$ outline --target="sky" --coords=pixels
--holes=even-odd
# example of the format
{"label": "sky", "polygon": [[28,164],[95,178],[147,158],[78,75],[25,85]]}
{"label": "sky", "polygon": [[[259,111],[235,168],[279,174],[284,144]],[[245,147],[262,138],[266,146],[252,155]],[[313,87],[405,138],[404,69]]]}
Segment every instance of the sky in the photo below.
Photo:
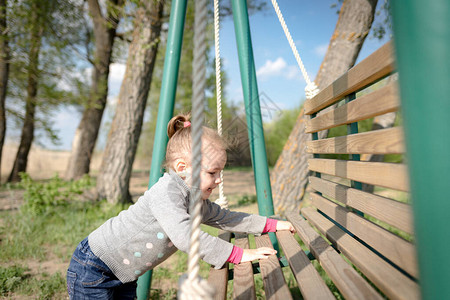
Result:
{"label": "sky", "polygon": [[[284,109],[291,109],[299,106],[305,99],[304,89],[306,85],[294,56],[273,8],[270,0],[266,0],[268,8],[265,12],[255,14],[250,16],[250,24],[255,66],[257,74],[258,87],[264,120],[269,121]],[[326,51],[338,18],[337,9],[331,7],[338,0],[278,0],[279,6],[309,76],[313,80],[317,73]],[[222,88],[226,94],[226,98],[236,104],[243,106],[243,99],[234,26],[232,17],[221,20],[220,39],[220,46],[222,62],[222,67],[225,71],[229,80],[228,85]],[[70,150],[73,137],[82,115],[73,108],[66,108],[61,110],[56,114],[55,127],[59,129],[61,141],[61,145],[56,146],[44,142],[46,148],[58,150]],[[118,96],[122,79],[125,72],[125,65],[120,63],[113,63],[110,68],[109,89],[108,101],[113,102]],[[370,36],[366,39],[357,61],[362,60],[385,43],[388,37],[381,41]],[[112,118],[112,110],[107,110],[104,119]]]}

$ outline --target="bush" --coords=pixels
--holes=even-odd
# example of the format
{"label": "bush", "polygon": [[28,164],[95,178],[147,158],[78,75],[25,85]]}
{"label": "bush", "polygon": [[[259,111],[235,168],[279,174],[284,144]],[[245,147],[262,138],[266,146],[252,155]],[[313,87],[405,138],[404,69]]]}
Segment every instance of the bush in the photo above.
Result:
{"label": "bush", "polygon": [[24,212],[31,215],[37,215],[51,213],[55,207],[66,206],[69,199],[73,199],[82,194],[87,189],[94,186],[93,180],[87,175],[83,176],[81,179],[74,181],[65,181],[57,175],[52,178],[47,182],[36,182],[27,173],[21,173],[21,186],[25,189],[24,198],[25,202],[21,209]]}
{"label": "bush", "polygon": [[0,296],[4,296],[18,288],[25,278],[24,271],[25,273],[26,269],[18,266],[14,266],[6,268],[0,266]]}
{"label": "bush", "polygon": [[277,117],[270,123],[264,125],[265,127],[264,133],[266,142],[266,149],[269,166],[274,166],[286,143],[299,115],[301,107],[288,110],[283,110],[278,117]]}

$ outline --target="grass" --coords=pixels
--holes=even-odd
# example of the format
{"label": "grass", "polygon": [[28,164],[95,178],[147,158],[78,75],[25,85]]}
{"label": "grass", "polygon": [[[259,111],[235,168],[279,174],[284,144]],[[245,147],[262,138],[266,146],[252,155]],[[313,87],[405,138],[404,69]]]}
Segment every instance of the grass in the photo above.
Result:
{"label": "grass", "polygon": [[1,291],[3,296],[12,292],[27,295],[35,295],[39,299],[50,299],[54,296],[59,300],[61,294],[66,291],[65,275],[60,272],[52,274],[42,273],[35,275],[31,275],[30,270],[26,265],[28,260],[44,261],[51,257],[58,261],[64,262],[68,265],[73,250],[82,238],[98,226],[109,217],[117,214],[120,208],[103,203],[93,203],[77,201],[63,208],[57,208],[51,214],[29,217],[20,211],[14,212],[1,212],[0,217],[2,221],[0,228],[0,254],[1,274],[0,282],[7,280],[8,284],[4,285],[7,289]]}
{"label": "grass", "polygon": [[123,207],[111,205],[105,202],[90,202],[74,201],[63,207],[56,207],[49,213],[37,216],[30,216],[21,211],[9,212],[0,212],[0,229],[0,296],[7,296],[13,293],[27,295],[34,295],[39,299],[61,299],[61,295],[66,293],[65,275],[60,272],[52,274],[38,272],[28,269],[27,261],[37,261],[42,262],[51,258],[59,262],[65,262],[67,266],[73,251],[77,244],[93,230],[103,223],[107,219],[119,213]]}
{"label": "grass", "polygon": [[64,182],[59,178],[55,177],[49,180],[38,182],[33,181],[29,178],[25,178],[19,186],[15,185],[14,189],[27,188],[24,192],[24,203],[19,210],[7,211],[0,211],[0,296],[9,297],[14,294],[31,295],[37,299],[60,299],[65,298],[66,285],[64,271],[49,273],[31,269],[28,264],[33,261],[43,262],[49,260],[68,265],[72,253],[77,244],[93,230],[110,217],[118,214],[125,207],[111,205],[105,202],[87,202],[82,197],[82,191],[91,187],[94,183],[87,179],[71,182]]}
{"label": "grass", "polygon": [[22,189],[22,185],[21,187],[20,183],[3,183],[5,184],[0,184],[0,192],[10,191],[13,190],[17,190]]}
{"label": "grass", "polygon": [[4,267],[0,266],[0,297],[7,297],[12,296],[13,293],[26,295],[29,296],[33,295],[33,299],[46,299],[59,298],[65,290],[66,283],[65,280],[65,276],[59,272],[53,274],[43,273],[38,276],[32,276],[28,273],[30,270],[24,266],[14,265],[9,267]]}

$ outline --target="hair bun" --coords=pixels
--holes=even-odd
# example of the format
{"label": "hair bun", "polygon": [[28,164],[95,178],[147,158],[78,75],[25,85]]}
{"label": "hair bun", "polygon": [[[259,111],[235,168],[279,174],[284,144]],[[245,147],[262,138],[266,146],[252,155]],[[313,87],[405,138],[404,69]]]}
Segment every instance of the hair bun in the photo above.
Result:
{"label": "hair bun", "polygon": [[190,118],[190,116],[188,113],[187,115],[183,114],[178,114],[180,115],[175,116],[169,121],[167,129],[167,133],[169,138],[170,138],[178,131],[184,128],[185,128],[184,122],[189,122]]}

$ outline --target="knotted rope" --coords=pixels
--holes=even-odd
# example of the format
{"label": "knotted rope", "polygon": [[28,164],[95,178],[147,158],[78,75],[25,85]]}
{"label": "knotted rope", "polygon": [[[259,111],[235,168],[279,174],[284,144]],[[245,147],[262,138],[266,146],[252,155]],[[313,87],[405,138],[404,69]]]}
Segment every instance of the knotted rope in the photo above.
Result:
{"label": "knotted rope", "polygon": [[[222,100],[221,95],[222,91],[221,86],[221,71],[220,48],[220,33],[219,4],[219,0],[214,0],[214,21],[215,43],[215,60],[216,82],[217,114],[217,118],[218,134],[222,137]],[[221,184],[220,182],[219,187],[219,198],[214,202],[219,205],[223,208],[228,208],[228,203],[227,199],[224,195],[223,178],[223,169],[220,173]]]}
{"label": "knotted rope", "polygon": [[191,187],[189,211],[191,218],[191,222],[190,245],[188,263],[188,275],[180,279],[181,288],[179,290],[178,298],[181,300],[206,299],[212,299],[214,295],[214,289],[204,280],[199,277],[199,264],[200,256],[199,252],[200,242],[199,238],[201,231],[200,226],[202,218],[201,213],[202,203],[200,185],[200,173],[202,165],[202,130],[204,114],[204,101],[205,97],[204,92],[206,84],[205,70],[206,60],[206,15],[207,13],[206,0],[196,0],[195,5],[194,44],[193,77],[192,120],[192,166]]}

